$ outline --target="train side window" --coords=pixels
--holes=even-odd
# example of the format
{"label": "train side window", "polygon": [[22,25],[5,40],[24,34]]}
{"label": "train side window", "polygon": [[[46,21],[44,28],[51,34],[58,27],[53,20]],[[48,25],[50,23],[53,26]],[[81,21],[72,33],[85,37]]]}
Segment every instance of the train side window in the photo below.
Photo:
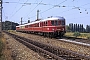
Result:
{"label": "train side window", "polygon": [[43,27],[43,23],[42,21],[42,25]]}
{"label": "train side window", "polygon": [[51,23],[54,27],[54,21],[51,21]]}
{"label": "train side window", "polygon": [[58,25],[58,21],[56,19],[55,23],[56,27]]}
{"label": "train side window", "polygon": [[62,25],[65,25],[65,21],[62,21]]}
{"label": "train side window", "polygon": [[42,23],[44,27],[44,22],[42,22]]}
{"label": "train side window", "polygon": [[60,19],[58,22],[58,25],[62,24],[61,23]]}
{"label": "train side window", "polygon": [[46,27],[47,25],[47,20],[46,22]]}
{"label": "train side window", "polygon": [[28,26],[31,27],[31,25]]}
{"label": "train side window", "polygon": [[40,27],[40,23],[38,23],[38,27]]}
{"label": "train side window", "polygon": [[45,23],[44,21],[44,25],[45,27]]}

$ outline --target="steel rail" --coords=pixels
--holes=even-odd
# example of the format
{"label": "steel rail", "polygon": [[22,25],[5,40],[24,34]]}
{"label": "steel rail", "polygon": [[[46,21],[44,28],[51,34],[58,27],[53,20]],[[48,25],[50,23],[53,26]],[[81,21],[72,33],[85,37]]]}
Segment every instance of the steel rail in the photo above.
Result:
{"label": "steel rail", "polygon": [[82,54],[77,53],[69,50],[63,49],[65,48],[62,48],[58,47],[60,48],[53,46],[44,44],[43,42],[43,44],[40,42],[33,41],[29,39],[19,36],[12,34],[8,32],[5,33],[7,33],[15,38],[17,37],[17,39],[22,39],[23,41],[27,41],[27,42],[32,44],[40,48],[42,48],[42,49],[54,54],[57,56],[61,57],[65,59],[83,59],[87,60],[90,59],[90,56],[86,56]]}

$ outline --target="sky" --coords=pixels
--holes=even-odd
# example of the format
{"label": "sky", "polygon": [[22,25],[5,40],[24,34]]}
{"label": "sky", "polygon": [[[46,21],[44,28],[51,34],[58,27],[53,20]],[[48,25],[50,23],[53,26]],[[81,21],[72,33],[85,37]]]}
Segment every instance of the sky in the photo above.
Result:
{"label": "sky", "polygon": [[23,23],[27,23],[28,20],[33,21],[37,20],[36,19],[37,14],[37,10],[39,10],[39,18],[44,19],[48,18],[46,17],[55,16],[60,16],[65,18],[66,20],[66,25],[68,25],[70,23],[79,24],[83,24],[85,28],[86,25],[90,25],[90,0],[3,0],[3,2],[2,6],[3,6],[2,12],[3,18],[2,16],[2,21],[6,21],[7,20],[21,24],[20,23],[21,18],[22,16]]}

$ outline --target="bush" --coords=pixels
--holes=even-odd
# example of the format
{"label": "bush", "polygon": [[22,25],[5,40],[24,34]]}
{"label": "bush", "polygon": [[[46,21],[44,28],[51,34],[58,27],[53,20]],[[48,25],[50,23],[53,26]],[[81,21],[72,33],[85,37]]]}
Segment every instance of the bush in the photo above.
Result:
{"label": "bush", "polygon": [[1,53],[3,48],[3,44],[1,40],[0,41],[0,53]]}
{"label": "bush", "polygon": [[72,35],[76,37],[77,37],[81,35],[79,32],[76,32]]}
{"label": "bush", "polygon": [[2,51],[4,47],[3,41],[2,40],[2,36],[0,34],[0,60],[4,60],[3,57],[4,57]]}
{"label": "bush", "polygon": [[87,39],[90,39],[90,36],[88,36]]}

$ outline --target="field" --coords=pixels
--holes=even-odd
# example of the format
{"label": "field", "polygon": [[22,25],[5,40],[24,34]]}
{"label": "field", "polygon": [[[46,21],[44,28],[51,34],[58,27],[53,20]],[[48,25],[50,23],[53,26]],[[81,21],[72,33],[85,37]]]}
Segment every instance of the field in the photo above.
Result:
{"label": "field", "polygon": [[6,44],[6,40],[4,36],[4,34],[2,34],[2,37],[0,34],[0,60],[12,60],[11,55],[11,51],[12,50],[8,49],[8,45]]}
{"label": "field", "polygon": [[3,53],[2,53],[4,48],[4,44],[3,41],[4,43],[2,36],[0,34],[0,60],[5,60]]}
{"label": "field", "polygon": [[[82,38],[89,39],[90,37],[90,33],[80,33],[80,37],[79,35],[78,38]],[[72,35],[75,33],[71,32],[66,32],[65,36],[74,37],[76,37]]]}

